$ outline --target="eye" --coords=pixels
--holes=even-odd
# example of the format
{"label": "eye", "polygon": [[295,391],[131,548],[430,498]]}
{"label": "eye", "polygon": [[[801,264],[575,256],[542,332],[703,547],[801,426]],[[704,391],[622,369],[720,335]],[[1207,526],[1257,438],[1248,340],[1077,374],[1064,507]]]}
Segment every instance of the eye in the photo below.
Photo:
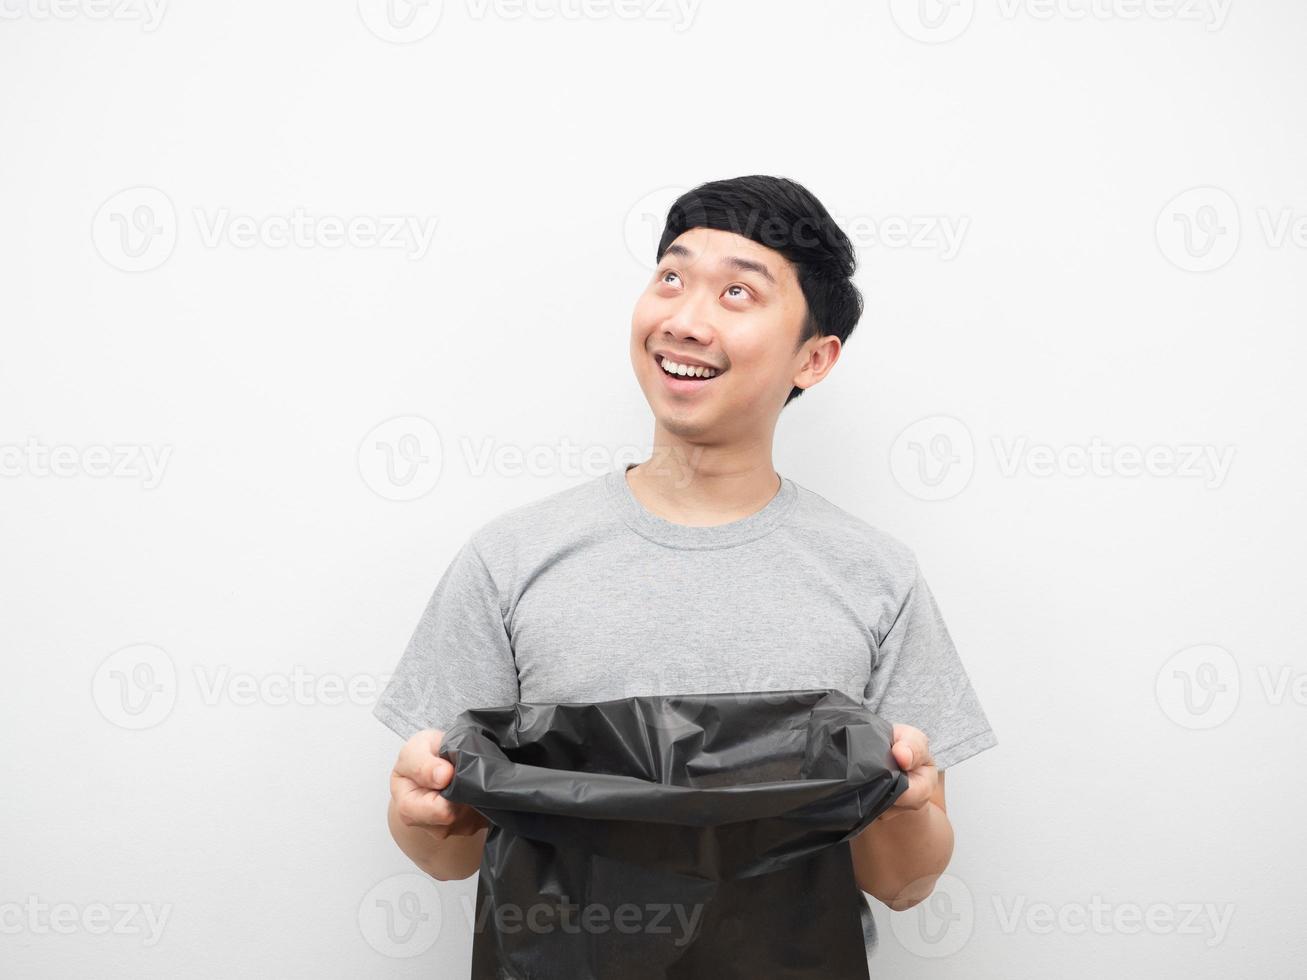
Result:
{"label": "eye", "polygon": [[676,276],[679,280],[679,273],[669,269],[659,275],[659,281],[666,284],[668,276]]}
{"label": "eye", "polygon": [[737,296],[732,298],[749,298],[751,295],[746,287],[740,284],[733,284],[727,287],[728,294],[732,290],[740,290],[744,292],[744,297]]}

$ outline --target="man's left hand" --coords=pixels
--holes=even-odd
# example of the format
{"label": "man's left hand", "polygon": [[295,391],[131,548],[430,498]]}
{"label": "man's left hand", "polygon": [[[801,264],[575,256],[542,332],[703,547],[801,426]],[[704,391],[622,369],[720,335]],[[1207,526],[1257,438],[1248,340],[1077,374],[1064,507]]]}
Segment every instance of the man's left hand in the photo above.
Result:
{"label": "man's left hand", "polygon": [[930,751],[928,737],[920,729],[904,724],[893,724],[891,755],[908,778],[909,786],[877,820],[887,820],[911,811],[918,811],[925,807],[935,794],[939,779],[939,774]]}

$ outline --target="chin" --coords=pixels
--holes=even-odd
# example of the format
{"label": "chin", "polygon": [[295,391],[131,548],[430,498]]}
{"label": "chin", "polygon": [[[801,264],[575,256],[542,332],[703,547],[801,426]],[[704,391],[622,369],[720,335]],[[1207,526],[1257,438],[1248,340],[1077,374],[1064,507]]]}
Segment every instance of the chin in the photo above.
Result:
{"label": "chin", "polygon": [[672,435],[689,440],[699,438],[712,431],[713,427],[710,420],[703,413],[691,411],[673,411],[667,412],[654,412],[661,428]]}

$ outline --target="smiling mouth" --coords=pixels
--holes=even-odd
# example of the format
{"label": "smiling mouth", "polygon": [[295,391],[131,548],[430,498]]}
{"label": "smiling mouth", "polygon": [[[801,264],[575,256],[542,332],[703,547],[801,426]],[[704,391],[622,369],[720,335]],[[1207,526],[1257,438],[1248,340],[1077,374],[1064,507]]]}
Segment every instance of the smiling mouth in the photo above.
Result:
{"label": "smiling mouth", "polygon": [[670,379],[677,381],[706,383],[724,372],[714,368],[707,368],[700,365],[694,365],[681,363],[661,355],[655,355],[655,359],[663,373]]}

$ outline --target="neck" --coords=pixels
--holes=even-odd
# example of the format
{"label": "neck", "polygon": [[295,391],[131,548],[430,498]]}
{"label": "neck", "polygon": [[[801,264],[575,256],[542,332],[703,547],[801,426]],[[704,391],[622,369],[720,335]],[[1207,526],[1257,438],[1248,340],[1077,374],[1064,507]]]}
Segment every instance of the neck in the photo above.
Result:
{"label": "neck", "polygon": [[636,498],[653,514],[675,523],[696,526],[709,526],[741,519],[761,510],[778,492],[781,480],[772,464],[770,444],[728,447],[693,443],[657,429],[652,457],[625,472],[627,482]]}

